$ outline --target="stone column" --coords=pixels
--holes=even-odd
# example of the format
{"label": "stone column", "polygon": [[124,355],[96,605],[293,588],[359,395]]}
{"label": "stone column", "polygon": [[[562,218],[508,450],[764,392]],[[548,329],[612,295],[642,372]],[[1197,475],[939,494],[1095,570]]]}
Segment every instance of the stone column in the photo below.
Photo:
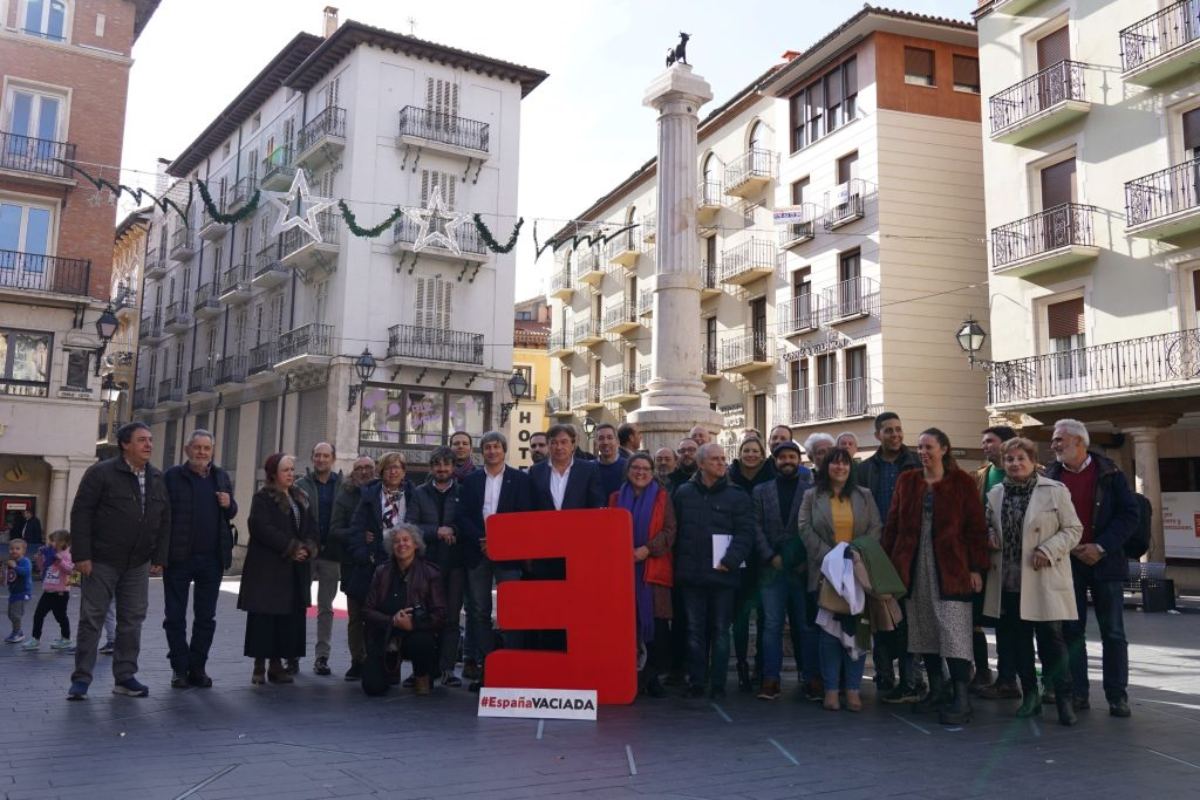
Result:
{"label": "stone column", "polygon": [[629,415],[642,431],[649,449],[674,445],[697,423],[718,431],[721,424],[720,414],[709,407],[710,400],[701,378],[700,347],[703,337],[700,314],[702,280],[696,215],[698,175],[697,152],[698,107],[712,99],[711,87],[686,64],[675,64],[653,80],[642,103],[658,111],[657,202],[658,225],[652,334],[652,374],[641,407]]}
{"label": "stone column", "polygon": [[1150,502],[1153,508],[1150,546],[1145,558],[1150,562],[1165,562],[1165,543],[1162,518],[1161,489],[1159,469],[1158,438],[1163,428],[1143,425],[1123,427],[1123,432],[1133,440],[1135,466],[1135,490],[1145,496]]}
{"label": "stone column", "polygon": [[49,464],[51,471],[51,478],[47,506],[42,515],[45,534],[60,528],[69,528],[69,511],[67,507],[68,483],[70,468],[70,460],[65,457],[51,457],[47,456],[42,458]]}

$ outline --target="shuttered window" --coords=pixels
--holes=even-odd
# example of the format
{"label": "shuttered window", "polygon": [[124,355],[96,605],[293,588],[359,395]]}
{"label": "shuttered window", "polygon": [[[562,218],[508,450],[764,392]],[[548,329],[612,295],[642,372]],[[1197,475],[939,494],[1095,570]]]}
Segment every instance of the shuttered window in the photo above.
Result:
{"label": "shuttered window", "polygon": [[1037,41],[1038,70],[1043,70],[1070,58],[1069,28],[1064,26]]}
{"label": "shuttered window", "polygon": [[1076,164],[1074,157],[1041,169],[1042,197],[1042,209],[1046,210],[1075,201],[1075,186]]}
{"label": "shuttered window", "polygon": [[421,177],[421,208],[428,208],[430,199],[434,190],[440,188],[442,198],[448,210],[455,210],[455,196],[457,177],[451,173],[432,170],[422,170]]}
{"label": "shuttered window", "polygon": [[452,283],[438,276],[417,279],[416,288],[414,325],[442,330],[450,329],[451,309]]}
{"label": "shuttered window", "polygon": [[298,393],[298,404],[295,452],[305,458],[317,443],[327,439],[327,403],[328,393],[326,387],[321,387]]}
{"label": "shuttered window", "polygon": [[934,52],[930,50],[921,48],[904,47],[905,67],[905,82],[909,84],[927,86],[934,86]]}
{"label": "shuttered window", "polygon": [[1048,335],[1050,339],[1058,339],[1081,335],[1084,331],[1084,298],[1075,298],[1070,300],[1052,304],[1047,307],[1047,313]]}
{"label": "shuttered window", "polygon": [[459,86],[449,81],[431,78],[427,78],[426,85],[426,109],[432,113],[454,116],[458,116],[459,100]]}
{"label": "shuttered window", "polygon": [[980,90],[979,63],[977,58],[959,55],[954,55],[952,59],[953,69],[953,83],[956,90],[979,94]]}

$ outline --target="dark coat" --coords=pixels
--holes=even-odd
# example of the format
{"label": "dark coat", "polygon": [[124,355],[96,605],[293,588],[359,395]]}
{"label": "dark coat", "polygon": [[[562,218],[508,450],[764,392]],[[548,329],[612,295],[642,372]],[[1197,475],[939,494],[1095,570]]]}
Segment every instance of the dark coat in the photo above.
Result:
{"label": "dark coat", "polygon": [[[949,600],[972,600],[971,573],[986,574],[990,566],[986,535],[986,524],[982,502],[973,477],[960,469],[951,469],[933,488],[933,545],[941,598]],[[920,538],[924,499],[927,489],[923,471],[910,469],[900,474],[885,526],[882,543],[907,590],[911,592],[914,567]]]}
{"label": "dark coat", "polygon": [[443,572],[463,567],[463,542],[458,537],[460,509],[460,499],[461,487],[458,481],[452,479],[451,486],[446,491],[444,510],[440,524],[454,529],[456,536],[455,544],[448,544],[439,539],[437,532],[439,525],[439,491],[433,481],[429,480],[414,490],[414,498],[416,507],[411,521],[420,529],[428,550],[423,558]]}
{"label": "dark coat", "polygon": [[[721,588],[737,588],[740,579],[739,566],[745,560],[751,557],[755,544],[754,518],[751,497],[723,476],[710,488],[703,483],[699,474],[680,487],[673,496],[677,528],[675,551],[675,585]],[[720,572],[712,567],[713,534],[733,535],[732,541],[721,563],[727,568],[728,572]]]}
{"label": "dark coat", "polygon": [[26,541],[31,551],[37,546],[43,544],[43,531],[41,522],[36,516],[32,516],[27,520],[22,519],[18,521],[23,523],[23,525],[18,535]]}
{"label": "dark coat", "polygon": [[[577,456],[571,467],[561,510],[597,509],[606,507],[607,501],[596,462],[582,460]],[[532,510],[539,511],[551,511],[556,510],[550,489],[551,461],[545,461],[530,468],[529,473]]]}
{"label": "dark coat", "polygon": [[[472,568],[483,559],[480,542],[486,535],[485,523],[483,517],[483,505],[486,483],[486,470],[480,469],[462,482],[459,506],[459,531],[462,538],[464,563],[467,568]],[[506,465],[504,472],[496,513],[526,512],[531,510],[530,482],[529,474]]]}
{"label": "dark coat", "polygon": [[678,488],[690,480],[696,474],[697,468],[695,467],[690,471],[685,471],[682,467],[678,467],[668,475],[668,485],[672,496]]}
{"label": "dark coat", "polygon": [[[308,511],[306,494],[292,486],[291,497],[301,507],[300,526],[297,526],[287,499],[280,491],[265,485],[253,497],[248,523],[249,537],[238,598],[238,609],[263,614],[288,614],[311,605],[311,559],[316,556],[319,544],[315,521]],[[310,554],[309,560],[297,562],[292,558],[300,548],[307,548]]]}
{"label": "dark coat", "polygon": [[362,489],[354,484],[353,480],[343,480],[337,494],[332,512],[329,536],[338,551],[341,563],[342,590],[345,591],[345,583],[352,570],[353,564],[348,545],[353,516],[361,499]]}
{"label": "dark coat", "polygon": [[[1098,473],[1093,512],[1094,542],[1104,549],[1105,556],[1091,568],[1095,577],[1107,580],[1126,580],[1128,572],[1128,560],[1123,551],[1124,542],[1133,534],[1140,522],[1140,513],[1137,499],[1125,476],[1115,462],[1096,452],[1090,452]],[[1045,467],[1045,477],[1061,481],[1061,476],[1065,468],[1057,461]],[[1072,557],[1072,565],[1075,570],[1084,565]]]}
{"label": "dark coat", "polygon": [[[384,527],[381,508],[382,481],[376,480],[363,489],[360,500],[352,518],[348,540],[349,559],[351,566],[349,574],[343,577],[343,590],[348,596],[361,600],[365,599],[376,567],[388,559],[383,540]],[[406,505],[404,522],[411,522],[416,512],[415,490],[411,482],[406,479],[402,485]],[[372,542],[368,543],[365,536],[367,532],[374,534]]]}
{"label": "dark coat", "polygon": [[141,500],[138,479],[121,455],[94,464],[86,471],[80,483],[71,510],[72,553],[75,563],[91,560],[123,568],[138,566],[149,561],[155,565],[164,565],[167,560],[171,524],[169,500],[162,472],[147,463],[145,470],[146,495],[144,511]]}
{"label": "dark coat", "polygon": [[[186,464],[172,466],[163,474],[171,506],[171,531],[168,557],[171,563],[190,559],[192,548],[192,489],[190,483],[194,474]],[[231,479],[225,470],[213,464],[211,468],[217,492],[227,492],[230,496],[230,506],[226,509],[218,509],[218,549],[224,569],[229,569],[232,563],[233,537],[231,522],[238,511]]]}
{"label": "dark coat", "polygon": [[[333,535],[332,510],[328,536],[321,534],[319,522],[319,492],[315,475],[310,468],[305,475],[296,480],[295,485],[308,496],[310,512],[318,523],[318,534],[320,535],[321,557],[330,560],[340,560],[342,556],[337,542],[329,543],[328,538]],[[335,505],[344,479],[341,471],[331,473],[330,478],[334,485],[333,495]]]}
{"label": "dark coat", "polygon": [[756,543],[762,562],[769,562],[777,555],[783,559],[785,571],[803,573],[807,567],[806,553],[798,523],[799,512],[805,493],[812,485],[812,472],[800,466],[795,491],[787,519],[783,519],[776,480],[756,486],[751,493],[755,517]]}
{"label": "dark coat", "polygon": [[447,610],[441,574],[437,568],[422,557],[417,557],[410,566],[407,578],[407,598],[403,603],[389,597],[396,561],[391,557],[375,569],[363,607],[364,620],[377,631],[392,631],[391,619],[396,611],[419,604],[424,607],[426,613],[418,620],[414,620],[414,631],[438,631],[446,624]]}
{"label": "dark coat", "polygon": [[[881,489],[882,467],[885,462],[882,456],[882,447],[869,458],[857,465],[857,480],[860,485],[869,490],[878,503],[883,494]],[[921,465],[917,452],[903,445],[901,451],[895,463],[901,473],[911,470],[921,470]],[[881,516],[886,516],[887,511],[881,509]]]}

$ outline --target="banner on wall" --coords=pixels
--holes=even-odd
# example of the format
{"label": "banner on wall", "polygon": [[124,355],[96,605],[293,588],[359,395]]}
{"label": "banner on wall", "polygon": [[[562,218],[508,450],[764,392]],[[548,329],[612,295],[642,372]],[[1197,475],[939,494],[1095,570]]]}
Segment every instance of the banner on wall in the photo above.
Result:
{"label": "banner on wall", "polygon": [[1178,492],[1161,494],[1162,516],[1166,556],[1170,558],[1179,558],[1200,560],[1200,492]]}

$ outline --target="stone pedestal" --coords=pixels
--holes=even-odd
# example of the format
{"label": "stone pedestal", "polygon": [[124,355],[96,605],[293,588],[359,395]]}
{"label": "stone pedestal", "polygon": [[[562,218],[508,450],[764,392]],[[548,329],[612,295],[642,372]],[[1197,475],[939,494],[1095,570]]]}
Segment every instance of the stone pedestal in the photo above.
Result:
{"label": "stone pedestal", "polygon": [[686,64],[675,64],[657,77],[647,90],[643,104],[659,111],[657,162],[657,217],[656,270],[652,332],[652,374],[641,407],[629,415],[643,433],[644,446],[652,450],[664,446],[674,447],[696,423],[719,431],[722,416],[709,407],[710,400],[701,377],[701,343],[704,339],[700,314],[702,278],[696,214],[698,177],[697,150],[698,108],[713,98],[710,86]]}

